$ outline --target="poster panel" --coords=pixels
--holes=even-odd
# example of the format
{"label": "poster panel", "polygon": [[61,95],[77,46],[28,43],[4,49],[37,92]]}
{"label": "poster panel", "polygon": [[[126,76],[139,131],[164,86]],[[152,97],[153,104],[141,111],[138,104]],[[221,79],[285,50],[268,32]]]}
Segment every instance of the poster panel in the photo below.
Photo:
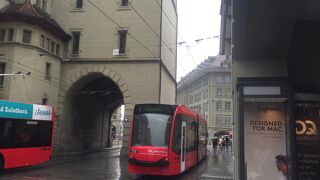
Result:
{"label": "poster panel", "polygon": [[244,136],[245,154],[246,174],[247,180],[286,180],[287,178],[288,172],[286,144],[286,128],[284,103],[278,102],[274,103],[268,102],[244,102]]}
{"label": "poster panel", "polygon": [[320,174],[320,142],[319,129],[318,129],[320,125],[319,121],[320,115],[320,102],[296,102],[294,105],[294,116],[296,124],[296,147],[297,157],[298,165],[297,163],[298,176],[297,180],[319,180]]}

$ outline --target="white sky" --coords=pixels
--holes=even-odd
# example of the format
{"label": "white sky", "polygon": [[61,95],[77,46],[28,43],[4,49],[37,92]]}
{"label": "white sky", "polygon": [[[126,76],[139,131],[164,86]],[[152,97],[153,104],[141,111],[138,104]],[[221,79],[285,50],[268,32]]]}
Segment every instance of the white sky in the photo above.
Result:
{"label": "white sky", "polygon": [[[196,39],[203,39],[218,35],[220,35],[220,8],[221,0],[178,0],[178,29],[178,42],[186,41],[186,44],[178,45],[178,56],[177,81],[180,81],[181,78],[191,71],[196,68],[196,66],[209,56],[214,56],[218,54],[219,50],[219,45],[220,41],[219,38],[214,38],[203,40],[198,43],[195,42]],[[190,53],[186,46],[189,45]]]}

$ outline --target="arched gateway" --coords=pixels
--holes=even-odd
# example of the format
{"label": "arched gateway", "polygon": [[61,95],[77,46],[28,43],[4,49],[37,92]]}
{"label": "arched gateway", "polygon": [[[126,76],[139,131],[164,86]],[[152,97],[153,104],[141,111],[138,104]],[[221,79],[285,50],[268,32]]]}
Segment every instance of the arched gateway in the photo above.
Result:
{"label": "arched gateway", "polygon": [[55,124],[54,135],[55,153],[69,152],[84,151],[109,147],[111,146],[111,135],[110,137],[111,117],[113,112],[122,105],[128,105],[130,108],[130,96],[128,87],[119,74],[103,66],[88,66],[82,66],[80,70],[73,73],[65,79],[61,85],[61,89],[59,95],[59,101],[57,113],[58,117]]}

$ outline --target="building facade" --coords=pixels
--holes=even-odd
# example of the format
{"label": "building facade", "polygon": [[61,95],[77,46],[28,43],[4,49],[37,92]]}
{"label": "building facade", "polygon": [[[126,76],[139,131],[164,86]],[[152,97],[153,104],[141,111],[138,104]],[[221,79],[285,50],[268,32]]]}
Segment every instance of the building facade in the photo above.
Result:
{"label": "building facade", "polygon": [[27,76],[6,76],[1,78],[2,87],[0,94],[1,98],[13,101],[52,105],[55,109],[54,146],[55,152],[79,151],[106,147],[110,145],[110,131],[112,114],[120,105],[125,105],[125,111],[123,129],[123,153],[125,153],[129,144],[132,111],[135,103],[163,103],[174,104],[176,99],[176,62],[177,20],[176,1],[145,0],[139,1],[116,0],[112,1],[82,0],[6,0],[0,2],[0,47],[1,73],[6,74],[23,73]]}
{"label": "building facade", "polygon": [[[319,64],[317,60],[319,56],[318,48],[320,24],[319,1],[303,1],[299,0],[288,2],[238,0],[232,0],[225,4],[231,13],[231,22],[224,31],[232,31],[231,48],[233,67],[234,111],[234,140],[235,168],[234,179],[286,179],[295,180],[310,179],[314,180],[320,177],[319,165],[320,159],[319,123],[320,83],[317,75]],[[279,163],[285,162],[284,168],[280,168]],[[221,37],[227,40],[228,37]]]}
{"label": "building facade", "polygon": [[215,57],[210,57],[202,62],[199,66],[184,77],[181,80],[178,84],[177,92],[177,101],[179,104],[183,104],[201,115],[208,120],[208,127],[209,137],[213,137],[214,133],[220,130],[232,131],[232,125],[233,121],[232,110],[233,103],[232,102],[232,95],[231,66],[231,62],[228,56],[224,55],[220,55]]}

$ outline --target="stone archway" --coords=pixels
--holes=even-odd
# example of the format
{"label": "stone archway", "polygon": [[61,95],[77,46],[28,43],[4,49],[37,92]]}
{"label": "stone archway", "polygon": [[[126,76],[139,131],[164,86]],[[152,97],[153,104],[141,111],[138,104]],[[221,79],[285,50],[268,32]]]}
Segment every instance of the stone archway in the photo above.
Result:
{"label": "stone archway", "polygon": [[55,152],[78,151],[103,148],[110,146],[110,121],[112,112],[121,105],[124,105],[129,108],[132,107],[131,103],[131,99],[127,85],[120,75],[113,71],[103,66],[86,66],[75,72],[66,78],[67,84],[62,84],[59,96],[58,113],[58,122],[55,123],[55,138],[54,142]]}

